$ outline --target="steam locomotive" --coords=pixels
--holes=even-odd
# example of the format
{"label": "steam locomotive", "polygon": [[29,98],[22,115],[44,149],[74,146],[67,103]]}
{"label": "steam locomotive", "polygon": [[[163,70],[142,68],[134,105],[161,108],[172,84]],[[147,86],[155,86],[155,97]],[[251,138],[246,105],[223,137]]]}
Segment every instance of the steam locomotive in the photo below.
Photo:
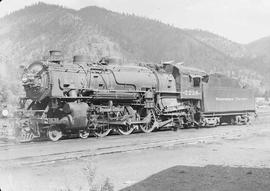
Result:
{"label": "steam locomotive", "polygon": [[72,64],[64,62],[60,51],[50,51],[49,57],[41,61],[35,61],[26,68],[22,78],[22,82],[26,96],[20,99],[21,110],[19,110],[20,121],[17,130],[17,136],[24,141],[29,141],[38,137],[47,137],[53,141],[57,141],[64,135],[77,134],[82,138],[86,138],[91,134],[100,137],[104,137],[113,131],[123,135],[131,134],[135,130],[140,130],[146,133],[163,128],[182,128],[198,126],[214,126],[224,123],[247,123],[250,115],[255,111],[254,97],[251,90],[241,87],[237,81],[218,74],[210,75],[203,71],[185,66],[181,63],[166,62],[158,65],[128,64],[121,64],[121,60],[112,58],[104,58],[97,63],[90,63],[88,58],[84,56],[74,56]]}

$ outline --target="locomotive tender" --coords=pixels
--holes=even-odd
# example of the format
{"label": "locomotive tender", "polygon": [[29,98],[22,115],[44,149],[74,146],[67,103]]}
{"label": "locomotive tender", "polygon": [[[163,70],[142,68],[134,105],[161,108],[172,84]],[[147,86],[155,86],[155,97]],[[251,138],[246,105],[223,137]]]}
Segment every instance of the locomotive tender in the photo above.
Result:
{"label": "locomotive tender", "polygon": [[[77,133],[82,138],[87,138],[91,133],[99,137],[103,137],[114,131],[127,136],[135,130],[139,130],[148,133],[161,128],[181,128],[195,126],[217,125],[223,122],[247,122],[249,113],[255,112],[254,96],[251,91],[235,86],[235,92],[238,99],[232,100],[228,92],[230,87],[222,88],[223,92],[227,92],[227,97],[216,97],[214,101],[209,98],[209,92],[220,95],[215,86],[207,85],[212,80],[206,72],[197,69],[186,67],[181,64],[169,63],[154,66],[142,65],[122,65],[118,59],[103,58],[99,63],[90,63],[86,56],[74,56],[73,63],[64,63],[60,51],[50,51],[50,57],[42,61],[35,61],[26,68],[22,80],[26,96],[20,99],[21,107],[20,118],[17,133],[22,140],[29,141],[36,137],[46,136],[53,141],[57,141],[65,134]],[[224,113],[219,102],[226,100],[227,109]],[[211,105],[212,100],[216,107]],[[238,106],[234,107],[237,102]]]}

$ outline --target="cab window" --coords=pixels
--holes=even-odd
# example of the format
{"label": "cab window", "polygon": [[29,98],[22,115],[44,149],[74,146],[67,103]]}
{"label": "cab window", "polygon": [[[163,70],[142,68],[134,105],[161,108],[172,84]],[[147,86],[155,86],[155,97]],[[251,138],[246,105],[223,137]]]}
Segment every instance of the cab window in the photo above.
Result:
{"label": "cab window", "polygon": [[194,77],[196,78],[193,78],[193,86],[195,87],[199,87],[200,85],[200,81],[202,80],[198,77]]}

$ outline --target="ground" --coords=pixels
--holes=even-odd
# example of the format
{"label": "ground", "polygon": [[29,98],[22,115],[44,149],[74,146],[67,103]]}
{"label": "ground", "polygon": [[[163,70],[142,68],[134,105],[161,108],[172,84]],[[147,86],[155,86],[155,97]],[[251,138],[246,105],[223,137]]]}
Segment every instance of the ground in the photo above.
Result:
{"label": "ground", "polygon": [[154,190],[156,191],[173,190],[180,191],[178,190],[192,191],[196,190],[205,191],[229,191],[227,190],[240,191],[244,190],[247,191],[257,191],[270,190],[270,169],[247,168],[239,167],[228,167],[208,165],[203,167],[177,166],[167,169],[157,174],[153,175],[145,180],[127,188],[123,189],[123,191],[139,191],[143,190],[148,191]]}
{"label": "ground", "polygon": [[[74,158],[70,160],[52,161],[45,164],[7,167],[1,165],[0,172],[0,183],[2,190],[50,190],[57,190],[65,188],[69,188],[73,190],[88,190],[87,177],[85,169],[89,164],[95,173],[96,184],[101,184],[107,177],[114,186],[115,190],[180,190],[213,190],[270,190],[269,183],[270,151],[270,130],[268,120],[264,119],[249,126],[225,126],[217,128],[183,130],[176,132],[168,132],[154,133],[149,135],[139,134],[120,138],[115,136],[100,140],[69,140],[58,143],[51,143],[45,144],[41,147],[39,144],[32,149],[22,147],[22,154],[33,156],[42,153],[46,153],[53,150],[61,150],[66,151],[70,149],[76,150],[78,146],[91,148],[99,145],[102,147],[108,147],[126,142],[132,143],[134,142],[153,141],[179,137],[181,138],[202,137],[200,141],[190,141],[185,144],[181,143],[175,144],[167,144],[163,146],[144,149],[133,150],[128,152],[116,152],[85,157]],[[12,149],[6,149],[4,158],[1,150],[1,158],[2,164],[6,164],[3,158],[12,159]],[[208,135],[218,135],[218,138],[210,139],[205,137]],[[100,151],[103,148],[96,148]],[[141,181],[142,184],[135,184]],[[19,150],[17,154],[19,157]]]}

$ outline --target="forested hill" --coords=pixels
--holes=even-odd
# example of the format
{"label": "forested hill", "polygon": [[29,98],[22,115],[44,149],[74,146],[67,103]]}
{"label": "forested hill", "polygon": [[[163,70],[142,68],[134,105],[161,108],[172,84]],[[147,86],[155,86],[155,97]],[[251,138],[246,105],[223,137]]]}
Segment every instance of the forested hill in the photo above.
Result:
{"label": "forested hill", "polygon": [[[240,78],[253,86],[257,86],[263,92],[263,83],[264,76],[252,69],[250,70],[243,64],[242,57],[246,58],[246,51],[241,52],[234,56],[235,49],[241,50],[241,45],[232,42],[223,46],[218,36],[205,31],[185,30],[174,27],[158,21],[127,14],[120,14],[105,9],[92,6],[77,11],[59,6],[39,3],[15,12],[0,19],[0,53],[2,57],[8,58],[10,65],[18,67],[21,64],[27,64],[45,54],[51,49],[58,49],[62,50],[67,58],[71,58],[73,54],[89,54],[93,61],[103,56],[120,56],[128,60],[133,60],[151,62],[157,62],[169,60],[184,61],[186,65],[198,67],[207,71],[219,71]],[[228,42],[225,38],[223,42]],[[230,49],[234,47],[234,51]]]}
{"label": "forested hill", "polygon": [[148,19],[137,17],[133,15],[123,15],[95,7],[88,7],[77,12],[80,16],[87,24],[97,26],[103,35],[107,36],[119,45],[125,54],[138,59],[148,61],[158,62],[162,60],[169,60],[173,59],[186,62],[187,64],[209,69],[217,67],[221,67],[225,64],[231,63],[232,61],[228,56],[194,38],[183,30],[164,24],[160,22]]}
{"label": "forested hill", "polygon": [[232,62],[230,58],[222,53],[194,38],[186,32],[180,29],[164,24],[160,22],[131,15],[120,14],[97,7],[89,7],[76,11],[57,6],[40,3],[39,4],[31,6],[5,17],[0,22],[4,26],[0,38],[5,43],[0,45],[1,52],[7,52],[12,53],[16,61],[26,61],[39,56],[47,50],[52,48],[57,49],[62,49],[68,55],[80,53],[89,54],[94,57],[102,55],[115,54],[119,54],[130,59],[158,62],[162,60],[174,59],[179,61],[183,61],[191,65],[210,68],[219,67]]}

